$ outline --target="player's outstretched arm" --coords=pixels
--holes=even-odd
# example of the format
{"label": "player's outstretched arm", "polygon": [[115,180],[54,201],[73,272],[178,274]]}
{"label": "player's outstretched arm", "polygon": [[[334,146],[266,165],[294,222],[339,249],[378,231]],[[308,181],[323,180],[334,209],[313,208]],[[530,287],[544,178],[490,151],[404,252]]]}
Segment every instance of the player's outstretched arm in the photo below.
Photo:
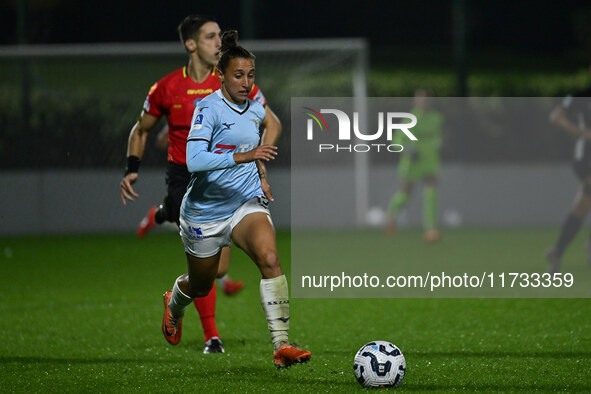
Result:
{"label": "player's outstretched arm", "polygon": [[149,132],[157,123],[159,118],[149,114],[142,112],[140,118],[134,125],[129,135],[127,151],[127,163],[124,176],[120,184],[120,193],[123,205],[128,201],[133,201],[140,196],[134,190],[132,186],[138,179],[138,174],[139,164],[144,153]]}

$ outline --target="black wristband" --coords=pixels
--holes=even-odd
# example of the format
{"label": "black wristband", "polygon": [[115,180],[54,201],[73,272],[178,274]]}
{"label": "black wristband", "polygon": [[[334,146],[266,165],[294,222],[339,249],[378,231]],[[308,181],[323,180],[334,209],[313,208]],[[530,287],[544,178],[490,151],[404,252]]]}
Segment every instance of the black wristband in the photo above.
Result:
{"label": "black wristband", "polygon": [[136,173],[139,171],[140,159],[136,156],[128,156],[127,159],[127,164],[125,170],[125,175],[129,174],[130,173]]}

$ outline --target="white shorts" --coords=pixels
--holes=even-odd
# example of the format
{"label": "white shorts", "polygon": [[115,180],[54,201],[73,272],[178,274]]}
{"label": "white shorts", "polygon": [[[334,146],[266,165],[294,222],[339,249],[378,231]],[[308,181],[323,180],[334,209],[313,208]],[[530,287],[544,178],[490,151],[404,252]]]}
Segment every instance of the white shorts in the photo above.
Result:
{"label": "white shorts", "polygon": [[270,222],[272,223],[268,206],[268,199],[263,196],[257,196],[247,201],[238,208],[232,216],[223,220],[204,223],[196,223],[187,221],[181,213],[180,218],[180,233],[185,251],[194,256],[200,258],[210,257],[218,253],[222,247],[231,245],[231,237],[233,229],[246,215],[257,212],[263,212],[267,214]]}

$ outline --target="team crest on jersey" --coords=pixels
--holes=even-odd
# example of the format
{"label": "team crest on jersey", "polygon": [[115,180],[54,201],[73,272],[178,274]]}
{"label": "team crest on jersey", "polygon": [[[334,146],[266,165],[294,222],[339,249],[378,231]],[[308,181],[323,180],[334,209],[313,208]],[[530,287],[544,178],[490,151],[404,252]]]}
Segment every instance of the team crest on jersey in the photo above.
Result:
{"label": "team crest on jersey", "polygon": [[253,122],[254,122],[255,125],[257,129],[258,130],[261,120],[257,118],[258,119],[249,119]]}
{"label": "team crest on jersey", "polygon": [[202,114],[198,114],[197,116],[196,114],[193,124],[193,128],[196,129],[200,129],[202,126],[203,119],[204,115]]}

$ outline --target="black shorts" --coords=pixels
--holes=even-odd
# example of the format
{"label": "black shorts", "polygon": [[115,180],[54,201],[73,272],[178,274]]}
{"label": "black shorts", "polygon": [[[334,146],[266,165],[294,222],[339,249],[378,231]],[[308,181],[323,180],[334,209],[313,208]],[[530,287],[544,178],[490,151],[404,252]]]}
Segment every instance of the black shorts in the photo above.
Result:
{"label": "black shorts", "polygon": [[166,173],[167,195],[165,198],[164,205],[168,214],[168,220],[180,224],[179,219],[181,203],[190,181],[191,176],[185,165],[181,165],[169,162],[168,168]]}
{"label": "black shorts", "polygon": [[591,161],[587,160],[583,160],[585,161],[574,161],[573,164],[573,168],[575,173],[579,179],[579,180],[583,181],[590,176],[591,176]]}

